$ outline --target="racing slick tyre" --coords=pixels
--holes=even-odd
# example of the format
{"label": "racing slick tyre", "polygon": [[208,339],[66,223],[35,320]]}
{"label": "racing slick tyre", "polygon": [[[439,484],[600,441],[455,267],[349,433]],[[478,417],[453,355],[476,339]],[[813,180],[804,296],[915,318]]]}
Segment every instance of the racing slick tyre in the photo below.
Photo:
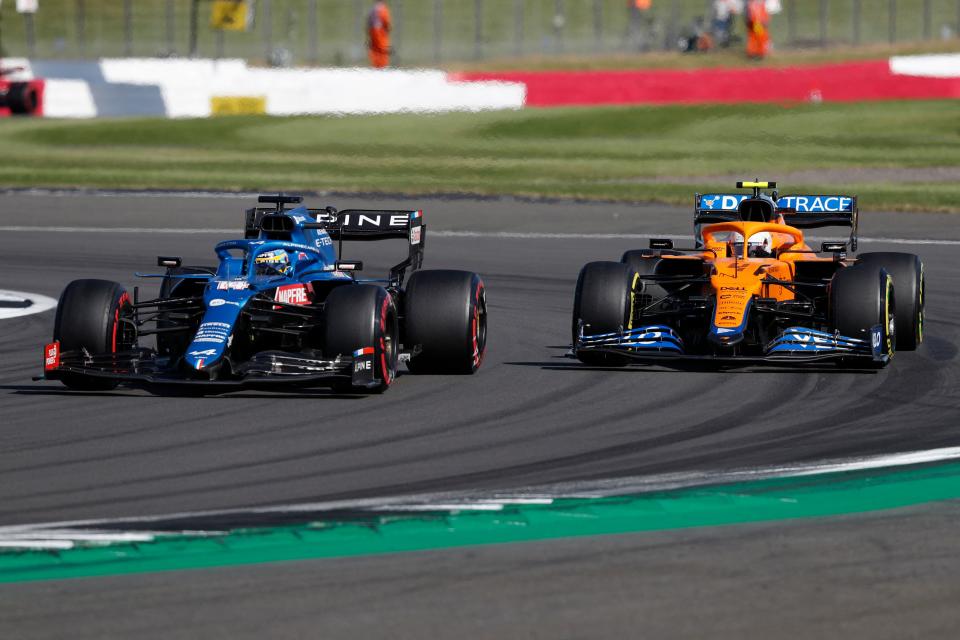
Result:
{"label": "racing slick tyre", "polygon": [[873,252],[859,255],[858,263],[882,266],[892,277],[897,299],[896,316],[896,350],[907,351],[915,350],[923,340],[925,281],[923,264],[919,257],[913,254],[896,252]]}
{"label": "racing slick tyre", "polygon": [[878,264],[864,263],[840,269],[831,282],[829,291],[830,309],[830,317],[833,328],[843,336],[871,341],[871,328],[878,325],[881,329],[880,342],[881,349],[891,359],[897,346],[895,292],[893,279],[883,267]]}
{"label": "racing slick tyre", "polygon": [[[84,279],[71,282],[63,291],[58,302],[54,330],[54,340],[59,341],[61,352],[85,350],[92,354],[116,353],[131,348],[136,342],[135,331],[123,325],[122,318],[130,309],[129,296],[124,288],[116,282],[94,279]],[[115,388],[119,382],[113,380],[65,373],[60,379],[67,388],[79,390],[109,390]]]}
{"label": "racing slick tyre", "polygon": [[326,297],[323,352],[329,359],[340,355],[349,356],[360,348],[374,347],[374,379],[379,383],[371,388],[358,388],[347,382],[335,384],[334,391],[352,393],[380,393],[387,389],[395,378],[399,359],[399,334],[398,315],[392,296],[383,287],[367,284],[339,286]]}
{"label": "racing slick tyre", "polygon": [[20,115],[27,115],[32,114],[36,111],[38,104],[38,98],[36,89],[28,83],[22,82],[16,82],[10,84],[9,88],[4,101],[6,106],[10,109],[11,114]]}
{"label": "racing slick tyre", "polygon": [[470,375],[481,366],[485,352],[487,333],[487,313],[484,283],[477,273],[457,270],[425,270],[414,272],[406,287],[404,297],[404,344],[409,348],[419,347],[419,351],[412,354],[407,366],[410,372],[416,374],[441,373]]}
{"label": "racing slick tyre", "polygon": [[[632,319],[633,291],[636,274],[633,267],[618,262],[592,262],[586,264],[580,271],[575,292],[572,325],[572,341],[576,345],[581,324],[586,334],[610,333],[620,331],[629,326]],[[618,355],[577,351],[576,357],[586,364],[620,366],[627,364],[629,359]]]}
{"label": "racing slick tyre", "polygon": [[[680,255],[680,252],[669,250],[660,250],[645,249],[641,250],[627,250],[621,258],[621,263],[625,264],[640,276],[654,275],[661,255]],[[665,297],[669,294],[663,287],[653,282],[638,279],[635,285],[636,291],[636,298],[635,302],[638,308],[642,309],[650,305],[655,301]]]}
{"label": "racing slick tyre", "polygon": [[[214,267],[196,266],[182,266],[167,269],[166,276],[162,281],[158,299],[165,299],[194,296],[202,296],[206,285],[206,281],[181,278],[175,276],[186,274],[202,274],[214,276],[218,270]],[[192,332],[164,332],[158,333],[156,339],[158,353],[165,356],[177,357],[183,354],[192,340]],[[161,313],[157,322],[157,327],[161,329],[177,325],[168,319],[166,313]]]}

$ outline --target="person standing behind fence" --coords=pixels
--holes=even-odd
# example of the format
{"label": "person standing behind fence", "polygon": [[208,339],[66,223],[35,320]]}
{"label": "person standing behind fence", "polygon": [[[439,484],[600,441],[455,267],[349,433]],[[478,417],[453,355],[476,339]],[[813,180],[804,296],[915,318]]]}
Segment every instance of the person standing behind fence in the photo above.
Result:
{"label": "person standing behind fence", "polygon": [[749,0],[746,13],[747,40],[746,51],[748,57],[762,59],[769,53],[770,46],[769,25],[769,14],[766,7],[766,0]]}
{"label": "person standing behind fence", "polygon": [[390,61],[390,33],[392,26],[390,11],[385,0],[377,0],[369,13],[367,22],[369,59],[374,68],[384,68],[388,66]]}
{"label": "person standing behind fence", "polygon": [[714,37],[718,45],[722,47],[726,47],[730,44],[733,28],[734,16],[739,16],[743,11],[743,7],[742,0],[714,0],[713,5],[713,31]]}

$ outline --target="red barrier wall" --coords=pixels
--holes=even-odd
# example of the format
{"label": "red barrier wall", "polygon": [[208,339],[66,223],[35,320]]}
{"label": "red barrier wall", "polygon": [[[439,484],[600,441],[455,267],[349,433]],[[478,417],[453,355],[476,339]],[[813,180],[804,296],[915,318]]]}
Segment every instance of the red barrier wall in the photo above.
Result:
{"label": "red barrier wall", "polygon": [[824,65],[771,68],[717,68],[686,71],[669,70],[625,71],[543,72],[467,73],[451,75],[451,79],[461,81],[496,80],[525,83],[527,87],[526,106],[558,106],[632,104],[783,102],[816,100],[835,101],[960,98],[960,78],[927,78],[892,74],[887,60]]}

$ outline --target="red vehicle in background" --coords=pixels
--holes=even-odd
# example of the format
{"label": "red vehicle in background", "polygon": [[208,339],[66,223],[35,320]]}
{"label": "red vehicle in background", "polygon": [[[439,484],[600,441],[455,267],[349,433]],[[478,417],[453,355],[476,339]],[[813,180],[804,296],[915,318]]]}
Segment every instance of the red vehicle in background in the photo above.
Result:
{"label": "red vehicle in background", "polygon": [[16,80],[10,79],[24,71],[24,67],[14,67],[6,68],[0,67],[0,116],[23,115],[39,116],[43,114],[43,108],[44,80],[40,79]]}

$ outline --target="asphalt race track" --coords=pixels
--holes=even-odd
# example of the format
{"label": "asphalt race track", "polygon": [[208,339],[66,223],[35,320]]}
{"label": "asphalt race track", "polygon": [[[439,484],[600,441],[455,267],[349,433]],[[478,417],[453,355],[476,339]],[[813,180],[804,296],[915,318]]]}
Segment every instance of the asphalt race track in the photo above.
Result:
{"label": "asphalt race track", "polygon": [[[650,205],[489,200],[328,197],[309,201],[317,205],[423,208],[428,228],[425,267],[474,269],[485,279],[490,313],[489,347],[483,369],[473,377],[401,376],[384,396],[339,398],[323,390],[292,393],[243,392],[208,398],[156,396],[133,390],[86,394],[68,393],[55,382],[32,382],[53,323],[53,312],[0,321],[0,524],[129,516],[465,489],[492,489],[690,470],[722,470],[960,445],[957,347],[960,330],[956,256],[960,229],[950,214],[872,214],[862,198],[861,231],[861,251],[896,250],[921,254],[928,278],[927,340],[917,353],[898,352],[891,367],[879,372],[744,370],[703,373],[664,369],[590,370],[566,358],[574,282],[583,262],[617,258],[626,249],[646,246],[646,235],[689,235],[691,211]],[[643,617],[654,635],[689,635],[705,623],[716,637],[770,636],[808,629],[811,636],[841,630],[853,637],[902,637],[890,621],[912,619],[910,634],[936,635],[959,624],[957,574],[956,505],[942,504],[906,512],[807,522],[413,554],[403,556],[192,572],[189,589],[182,591],[183,573],[3,587],[0,612],[10,603],[19,613],[0,617],[0,636],[7,622],[41,637],[78,621],[91,637],[138,634],[191,637],[191,619],[212,637],[295,635],[322,637],[422,637],[456,632],[478,637],[591,637],[593,631],[630,636]],[[243,211],[252,198],[9,194],[0,198],[0,288],[56,296],[72,278],[112,278],[151,297],[158,284],[133,278],[133,271],[156,272],[155,255],[182,255],[186,264],[211,264],[213,243],[241,231]],[[363,259],[374,275],[401,258],[403,244],[382,243],[343,257]],[[149,601],[141,616],[111,627],[109,597],[128,612]],[[190,606],[224,590],[207,608],[219,626]],[[834,613],[842,606],[864,613],[855,626]],[[427,614],[448,615],[458,608],[466,613],[444,626]],[[227,600],[249,604],[246,614],[234,618]],[[51,597],[62,603],[55,617],[40,604]],[[792,607],[786,627],[777,625],[777,613]],[[173,610],[180,617],[167,628],[157,624]],[[826,581],[836,586],[838,601],[823,595]],[[918,580],[929,569],[937,579]]]}

